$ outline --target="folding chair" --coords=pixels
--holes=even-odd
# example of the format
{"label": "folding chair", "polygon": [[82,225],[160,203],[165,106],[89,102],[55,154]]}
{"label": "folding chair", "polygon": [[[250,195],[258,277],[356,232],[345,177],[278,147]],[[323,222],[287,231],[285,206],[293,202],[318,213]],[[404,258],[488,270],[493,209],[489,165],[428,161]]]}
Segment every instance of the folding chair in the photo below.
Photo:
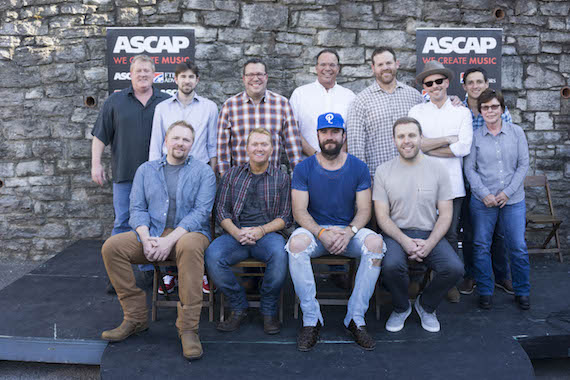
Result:
{"label": "folding chair", "polygon": [[[544,188],[548,204],[548,209],[549,213],[543,214],[527,213],[526,218],[526,232],[542,231],[549,233],[541,246],[528,247],[529,254],[546,253],[552,253],[557,254],[560,262],[563,262],[563,258],[560,246],[559,234],[558,230],[563,220],[555,216],[554,208],[552,202],[549,184],[546,176],[528,176],[525,178],[524,185],[525,189],[530,188]],[[555,242],[555,247],[551,248],[546,248],[554,236]]]}

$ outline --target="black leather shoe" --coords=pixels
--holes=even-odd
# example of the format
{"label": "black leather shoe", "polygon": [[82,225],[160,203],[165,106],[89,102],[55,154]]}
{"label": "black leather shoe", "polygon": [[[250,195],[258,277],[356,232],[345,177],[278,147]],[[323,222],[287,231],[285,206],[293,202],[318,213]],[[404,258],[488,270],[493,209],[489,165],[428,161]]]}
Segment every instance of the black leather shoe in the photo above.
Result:
{"label": "black leather shoe", "polygon": [[520,309],[525,310],[531,309],[530,308],[530,303],[529,296],[515,296],[515,300]]}
{"label": "black leather shoe", "polygon": [[263,318],[264,333],[271,335],[280,333],[280,323],[277,317],[276,316],[272,316],[264,315]]}
{"label": "black leather shoe", "polygon": [[366,350],[374,350],[376,345],[375,341],[369,334],[366,329],[366,326],[362,326],[358,327],[353,320],[351,320],[347,329],[350,334],[358,345],[362,348]]}
{"label": "black leather shoe", "polygon": [[492,304],[492,296],[488,295],[481,295],[479,298],[479,307],[487,310],[491,308]]}
{"label": "black leather shoe", "polygon": [[227,332],[231,332],[237,330],[242,322],[244,322],[247,317],[247,310],[240,310],[238,311],[232,311],[229,318],[222,322],[218,323],[217,330]]}
{"label": "black leather shoe", "polygon": [[309,351],[314,348],[318,340],[321,324],[319,320],[316,326],[310,326],[302,327],[299,331],[297,338],[297,346],[298,350],[304,352]]}

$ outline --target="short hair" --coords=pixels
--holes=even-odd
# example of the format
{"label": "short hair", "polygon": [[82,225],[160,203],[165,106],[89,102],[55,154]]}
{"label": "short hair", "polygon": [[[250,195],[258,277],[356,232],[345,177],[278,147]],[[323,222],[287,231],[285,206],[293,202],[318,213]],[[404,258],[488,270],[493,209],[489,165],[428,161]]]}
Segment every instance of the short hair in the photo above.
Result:
{"label": "short hair", "polygon": [[168,136],[169,133],[174,127],[179,126],[187,128],[192,132],[193,140],[195,137],[195,131],[192,125],[183,120],[178,120],[180,121],[176,121],[170,125],[166,131],[165,136],[165,140],[167,135]]}
{"label": "short hair", "polygon": [[142,54],[140,55],[138,55],[134,56],[131,62],[129,71],[132,71],[134,66],[136,62],[146,62],[150,63],[152,68],[153,72],[155,71],[155,65],[153,59],[146,55]]}
{"label": "short hair", "polygon": [[395,51],[391,48],[386,46],[375,48],[372,54],[371,59],[372,64],[374,64],[374,57],[385,52],[388,52],[392,54],[395,62],[397,58],[396,57]]}
{"label": "short hair", "polygon": [[464,85],[468,76],[469,75],[476,72],[480,72],[483,75],[485,83],[486,82],[488,82],[488,78],[486,70],[481,67],[476,67],[474,68],[470,68],[465,71],[463,75],[463,81]]}
{"label": "short hair", "polygon": [[321,55],[327,53],[334,54],[336,57],[339,64],[340,64],[340,58],[338,53],[335,49],[327,48],[322,50],[317,54],[316,59],[316,64],[318,64],[318,60]]}
{"label": "short hair", "polygon": [[422,136],[422,129],[420,124],[419,121],[414,118],[410,117],[402,117],[398,119],[394,122],[393,129],[393,137],[395,137],[395,130],[398,125],[414,123],[418,128],[420,136]]}
{"label": "short hair", "polygon": [[496,91],[490,88],[488,88],[482,92],[477,101],[477,103],[478,111],[481,112],[481,107],[483,103],[486,103],[494,99],[497,99],[501,106],[503,114],[505,110],[505,105],[504,98],[501,92],[500,91]]}
{"label": "short hair", "polygon": [[196,76],[197,77],[199,77],[199,70],[196,64],[189,60],[181,63],[176,66],[175,72],[175,76],[178,77],[178,75],[184,72],[189,70],[193,72]]}
{"label": "short hair", "polygon": [[272,144],[272,136],[270,132],[267,129],[263,128],[253,128],[248,135],[246,142],[246,146],[248,146],[250,141],[251,136],[256,133],[258,134],[262,134],[268,136],[269,136],[270,141]]}
{"label": "short hair", "polygon": [[262,59],[258,58],[251,58],[246,61],[243,66],[243,75],[245,75],[245,69],[247,65],[252,64],[262,64],[264,67],[265,72],[267,73],[267,66],[265,62]]}

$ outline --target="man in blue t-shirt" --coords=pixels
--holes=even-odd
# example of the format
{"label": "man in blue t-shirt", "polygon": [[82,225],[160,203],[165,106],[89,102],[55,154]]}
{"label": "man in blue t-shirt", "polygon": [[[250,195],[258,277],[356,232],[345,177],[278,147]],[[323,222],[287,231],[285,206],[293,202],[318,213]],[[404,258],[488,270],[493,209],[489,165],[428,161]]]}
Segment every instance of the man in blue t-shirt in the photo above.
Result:
{"label": "man in blue t-shirt", "polygon": [[317,342],[319,331],[324,322],[316,296],[316,288],[310,259],[327,254],[340,255],[356,258],[362,256],[353,292],[349,300],[344,324],[358,344],[364,349],[371,350],[375,348],[375,342],[367,332],[364,317],[379,274],[384,249],[382,237],[371,230],[364,228],[371,216],[371,181],[367,165],[356,157],[341,151],[346,138],[344,120],[340,114],[326,113],[318,117],[317,134],[321,151],[298,164],[295,168],[292,180],[292,207],[295,220],[301,227],[294,231],[285,247],[289,254],[289,266],[296,293],[299,298],[303,316],[303,326],[299,332],[297,346],[300,351],[307,351],[313,348]]}

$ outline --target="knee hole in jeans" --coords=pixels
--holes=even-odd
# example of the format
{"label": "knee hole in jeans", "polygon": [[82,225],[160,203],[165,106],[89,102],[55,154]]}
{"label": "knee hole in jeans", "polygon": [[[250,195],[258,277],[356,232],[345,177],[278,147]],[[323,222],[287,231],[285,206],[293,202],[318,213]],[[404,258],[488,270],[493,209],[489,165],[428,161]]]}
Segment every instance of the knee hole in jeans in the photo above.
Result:
{"label": "knee hole in jeans", "polygon": [[297,235],[292,237],[290,242],[289,243],[289,250],[291,254],[298,254],[306,250],[309,246],[311,242],[311,241],[310,237],[309,237],[304,234],[299,234]]}

